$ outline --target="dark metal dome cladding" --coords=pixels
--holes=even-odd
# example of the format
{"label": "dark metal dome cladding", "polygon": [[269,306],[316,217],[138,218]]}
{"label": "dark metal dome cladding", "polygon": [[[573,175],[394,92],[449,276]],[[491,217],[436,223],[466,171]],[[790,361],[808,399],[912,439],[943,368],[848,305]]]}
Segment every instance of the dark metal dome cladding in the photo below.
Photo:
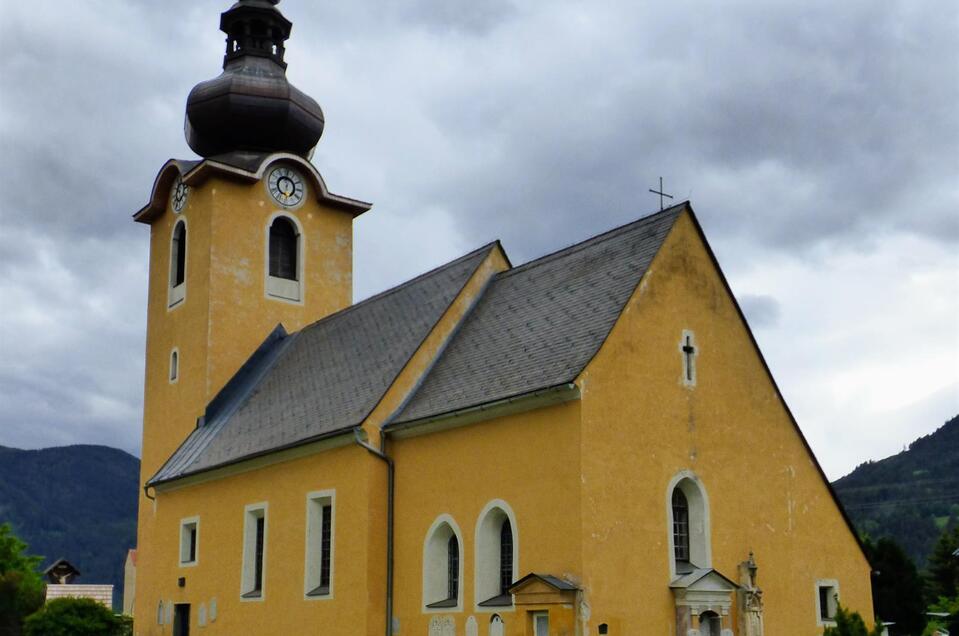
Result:
{"label": "dark metal dome cladding", "polygon": [[275,6],[280,0],[241,0],[221,15],[220,29],[227,34],[227,47],[223,65],[224,71],[219,77],[200,83],[192,89],[187,101],[185,133],[188,144],[197,154],[206,157],[234,151],[272,152],[285,151],[307,156],[321,137],[324,126],[324,116],[318,102],[287,82],[284,43],[289,37],[292,25]]}

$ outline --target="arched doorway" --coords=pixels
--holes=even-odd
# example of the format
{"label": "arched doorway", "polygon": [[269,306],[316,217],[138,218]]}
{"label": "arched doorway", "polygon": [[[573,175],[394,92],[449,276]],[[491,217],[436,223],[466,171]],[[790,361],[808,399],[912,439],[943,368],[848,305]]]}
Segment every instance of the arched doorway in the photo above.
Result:
{"label": "arched doorway", "polygon": [[699,618],[700,632],[702,636],[721,636],[722,628],[722,621],[719,615],[712,611],[706,611],[701,614]]}

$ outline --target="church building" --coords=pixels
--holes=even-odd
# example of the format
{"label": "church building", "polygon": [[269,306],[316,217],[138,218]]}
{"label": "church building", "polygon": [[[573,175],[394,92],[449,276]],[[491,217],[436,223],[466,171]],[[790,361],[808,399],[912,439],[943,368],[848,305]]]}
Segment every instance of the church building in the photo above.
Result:
{"label": "church building", "polygon": [[326,123],[318,103],[287,82],[284,45],[293,27],[271,0],[240,0],[220,16],[227,43],[222,75],[194,87],[187,100],[185,134],[199,160],[169,160],[159,171],[147,204],[133,218],[151,228],[143,444],[136,578],[135,633],[146,635],[515,636],[812,636],[831,624],[839,602],[871,620],[870,569],[860,544],[770,373],[690,204],[683,202],[524,264],[514,264],[497,241],[353,305],[353,221],[372,204],[332,193],[309,159]]}

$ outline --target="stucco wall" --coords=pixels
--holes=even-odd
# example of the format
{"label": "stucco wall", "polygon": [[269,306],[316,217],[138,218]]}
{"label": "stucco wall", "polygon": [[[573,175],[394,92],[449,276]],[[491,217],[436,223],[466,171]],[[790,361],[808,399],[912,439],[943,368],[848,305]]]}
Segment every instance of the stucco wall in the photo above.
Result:
{"label": "stucco wall", "polygon": [[[682,215],[601,350],[578,381],[582,392],[583,434],[583,532],[586,595],[592,607],[591,629],[603,621],[610,625],[610,634],[671,633],[675,612],[670,589],[667,507],[669,480],[682,471],[692,471],[704,484],[710,503],[712,566],[735,581],[738,566],[753,550],[759,569],[758,584],[764,589],[766,632],[783,636],[821,633],[816,623],[816,579],[839,579],[841,601],[872,621],[869,567],[792,423],[688,214]],[[684,387],[680,341],[683,329],[693,330],[697,347],[695,388]]]}
{"label": "stucco wall", "polygon": [[[481,511],[493,498],[507,502],[516,516],[514,539],[520,547],[516,579],[530,572],[576,577],[581,571],[579,480],[580,461],[579,402],[570,402],[529,412],[506,416],[473,425],[390,442],[396,465],[396,614],[403,634],[427,634],[430,617],[436,614],[453,616],[458,634],[464,633],[466,619],[474,614],[484,635],[493,612],[503,617],[507,635],[525,634],[527,615],[515,609],[476,608],[474,591],[475,533]],[[462,580],[463,608],[456,611],[423,612],[423,547],[430,525],[442,514],[451,515],[461,530],[464,559]]]}

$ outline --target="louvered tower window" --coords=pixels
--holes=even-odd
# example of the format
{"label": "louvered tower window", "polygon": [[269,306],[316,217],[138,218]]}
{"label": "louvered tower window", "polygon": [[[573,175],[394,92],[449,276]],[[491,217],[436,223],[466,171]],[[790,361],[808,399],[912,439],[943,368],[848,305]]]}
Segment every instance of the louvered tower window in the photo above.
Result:
{"label": "louvered tower window", "polygon": [[297,252],[298,244],[298,236],[295,226],[288,218],[278,217],[273,222],[270,228],[269,239],[269,276],[291,280],[298,280],[297,269],[298,256]]}

